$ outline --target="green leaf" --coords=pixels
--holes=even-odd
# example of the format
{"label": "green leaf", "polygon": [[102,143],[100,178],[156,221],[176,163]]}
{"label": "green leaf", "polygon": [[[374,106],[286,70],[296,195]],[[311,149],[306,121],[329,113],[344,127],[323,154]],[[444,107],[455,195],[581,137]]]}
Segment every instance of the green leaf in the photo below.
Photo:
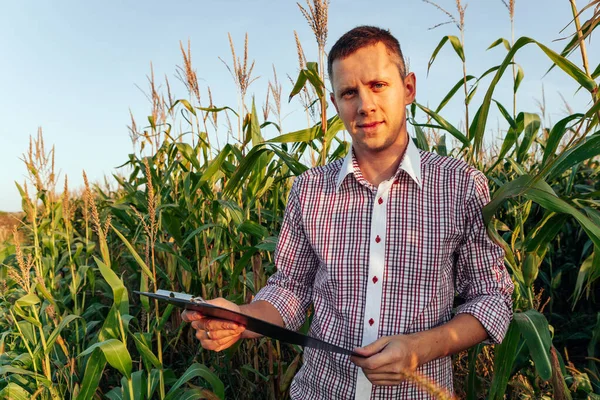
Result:
{"label": "green leaf", "polygon": [[564,152],[558,157],[552,161],[552,165],[548,169],[546,175],[550,181],[557,177],[570,168],[581,162],[592,158],[600,154],[600,132],[598,132],[593,135],[586,138],[583,142],[572,148],[571,148]]}
{"label": "green leaf", "polygon": [[543,191],[547,191],[553,195],[554,193],[549,185],[544,180],[535,181],[530,175],[523,175],[503,185],[495,191],[491,200],[483,209],[483,213],[485,224],[487,225],[491,222],[492,218],[496,211],[507,199],[522,195],[528,190],[532,188],[537,188]]}
{"label": "green leaf", "polygon": [[9,382],[0,392],[0,399],[19,400],[28,400],[31,398],[31,394],[23,388],[17,384],[13,382]]}
{"label": "green leaf", "polygon": [[581,266],[578,273],[575,288],[572,296],[573,300],[573,309],[579,300],[583,292],[583,288],[587,281],[588,287],[593,281],[592,277],[596,276],[597,277],[600,272],[600,251],[598,251],[598,247],[595,247],[594,252],[588,257],[584,261]]}
{"label": "green leaf", "polygon": [[254,98],[253,97],[252,104],[252,110],[249,116],[248,122],[246,128],[246,134],[244,144],[245,145],[251,141],[253,147],[259,144],[264,142],[261,133],[256,110]]}
{"label": "green leaf", "polygon": [[271,252],[275,251],[278,239],[278,237],[276,236],[269,236],[271,237],[266,237],[262,242],[255,246],[256,249],[267,251],[271,251]]}
{"label": "green leaf", "polygon": [[76,319],[80,318],[79,316],[70,314],[64,317],[48,338],[47,340],[46,349],[44,353],[47,355],[51,352],[55,342],[58,337],[63,329],[70,323]]}
{"label": "green leaf", "polygon": [[205,182],[211,179],[220,169],[223,163],[226,159],[229,154],[230,154],[232,145],[226,144],[215,159],[211,161],[209,166],[205,170],[200,179],[200,182]]}
{"label": "green leaf", "polygon": [[150,349],[144,342],[142,338],[142,334],[138,332],[133,335],[135,345],[139,352],[145,360],[149,361],[154,367],[159,368],[162,366],[159,360],[153,353]]}
{"label": "green leaf", "polygon": [[493,93],[508,65],[510,65],[515,54],[519,49],[528,44],[535,43],[560,67],[566,72],[573,77],[585,87],[592,90],[596,86],[594,81],[588,78],[585,74],[569,61],[532,39],[527,37],[521,37],[515,43],[504,59],[492,81],[485,96],[475,123],[477,127],[474,133],[474,149],[476,153],[480,151],[483,140],[492,99]]}
{"label": "green leaf", "polygon": [[524,136],[520,146],[517,152],[517,163],[521,164],[525,159],[534,140],[535,139],[541,125],[541,121],[539,115],[531,113],[523,113],[524,121]]}
{"label": "green leaf", "polygon": [[320,126],[318,125],[312,126],[314,127],[299,130],[284,134],[276,137],[267,141],[273,143],[307,143],[317,138]]}
{"label": "green leaf", "polygon": [[15,305],[19,306],[20,307],[31,306],[37,304],[39,304],[41,300],[39,298],[36,294],[32,293],[30,293],[16,300]]}
{"label": "green leaf", "polygon": [[96,257],[94,258],[102,275],[105,280],[110,286],[113,292],[113,297],[115,305],[119,310],[122,315],[129,313],[129,309],[128,292],[122,280],[106,265]]}
{"label": "green leaf", "polygon": [[516,94],[521,83],[524,77],[524,72],[520,65],[516,64],[517,66],[517,72],[515,78],[513,90],[514,93]]}
{"label": "green leaf", "polygon": [[534,310],[529,310],[524,313],[514,313],[514,320],[518,327],[524,339],[525,343],[529,350],[530,355],[534,363],[537,374],[545,381],[550,380],[552,373],[552,369],[550,355],[551,338],[548,323],[545,317],[540,313]]}
{"label": "green leaf", "polygon": [[459,38],[455,36],[449,35],[443,37],[434,51],[428,63],[427,73],[429,74],[429,71],[437,55],[446,42],[450,41],[456,53],[463,62],[465,61],[464,51],[463,50],[462,45]]}
{"label": "green leaf", "polygon": [[[128,249],[146,276],[154,283],[156,283],[154,277],[152,273],[146,264],[139,255],[131,244],[125,237],[121,232],[111,225],[113,230],[122,241]],[[127,310],[125,313],[129,312]]]}
{"label": "green leaf", "polygon": [[289,94],[288,102],[291,102],[292,98],[299,93],[303,88],[305,84],[307,79],[306,70],[302,69],[299,73],[299,75],[290,95]]}
{"label": "green leaf", "polygon": [[78,358],[91,353],[97,348],[101,349],[109,364],[129,379],[131,378],[132,364],[131,357],[125,345],[120,340],[114,339],[107,339],[109,340],[93,344],[77,356]]}
{"label": "green leaf", "polygon": [[501,38],[499,38],[490,45],[490,46],[486,49],[489,50],[501,44],[503,44],[506,50],[509,51],[510,51],[511,47],[510,43],[507,39]]}
{"label": "green leaf", "polygon": [[197,158],[197,155],[194,150],[189,144],[177,142],[177,143],[173,144],[176,146],[180,153],[187,160],[192,164],[197,171],[198,171],[202,168],[201,167]]}
{"label": "green leaf", "polygon": [[204,224],[196,229],[190,233],[188,235],[183,242],[182,247],[181,245],[182,248],[191,240],[202,231],[212,228],[223,228],[219,226],[214,224]]}
{"label": "green leaf", "polygon": [[131,374],[131,382],[133,394],[133,399],[130,394],[129,386],[128,381],[125,377],[122,377],[121,381],[123,396],[123,400],[140,400],[144,400],[147,388],[147,384],[145,376],[146,372],[142,370],[140,371],[136,371]]}
{"label": "green leaf", "polygon": [[205,366],[197,363],[195,363],[190,366],[171,388],[164,400],[174,400],[174,394],[181,385],[196,377],[201,377],[207,381],[211,385],[213,392],[217,395],[219,399],[224,399],[224,384],[218,377],[218,376]]}
{"label": "green leaf", "polygon": [[506,334],[501,344],[495,346],[494,373],[487,400],[503,400],[507,385],[510,378],[513,367],[518,351],[517,351],[521,336],[516,322],[512,321]]}
{"label": "green leaf", "polygon": [[429,151],[429,148],[427,139],[423,131],[420,126],[419,127],[411,117],[410,121],[414,128],[416,137],[415,144],[418,148],[424,151]]}
{"label": "green leaf", "polygon": [[573,114],[562,119],[555,124],[552,128],[548,137],[544,151],[542,163],[542,168],[546,166],[547,162],[553,157],[563,137],[566,132],[566,127],[568,123],[575,119],[583,118],[583,114]]}
{"label": "green leaf", "polygon": [[578,82],[578,83],[592,93],[597,87],[597,85],[592,78],[588,77],[586,73],[580,69],[573,63],[565,57],[562,56],[539,42],[535,42],[542,50],[555,64]]}
{"label": "green leaf", "polygon": [[516,129],[517,129],[517,125],[506,109],[502,104],[495,100],[493,100],[496,104],[499,110],[509,124],[511,128]]}
{"label": "green leaf", "polygon": [[[442,109],[450,100],[458,90],[462,87],[463,87],[465,80],[465,78],[461,78],[451,89],[438,106],[435,110],[436,113],[439,113]],[[467,82],[475,78],[475,77],[471,75],[467,75],[466,78]]]}
{"label": "green leaf", "polygon": [[469,370],[467,378],[467,386],[466,390],[467,394],[466,400],[477,400],[477,386],[478,378],[476,368],[477,362],[477,358],[481,351],[484,345],[481,342],[468,350],[468,364]]}
{"label": "green leaf", "polygon": [[417,103],[417,106],[422,110],[433,118],[443,129],[447,131],[460,141],[466,146],[469,146],[470,142],[468,138],[462,134],[459,130],[449,123],[442,117],[440,115],[424,106]]}
{"label": "green leaf", "polygon": [[29,376],[42,383],[47,387],[52,387],[53,383],[44,376],[40,374],[20,368],[8,365],[0,365],[0,375],[13,374],[18,375]]}
{"label": "green leaf", "polygon": [[569,204],[552,193],[534,188],[530,188],[525,191],[525,197],[537,203],[541,206],[550,211],[569,214],[575,218],[596,246],[600,248],[600,227],[593,222],[585,215],[574,207]]}
{"label": "green leaf", "polygon": [[247,220],[237,227],[238,231],[244,233],[248,234],[260,240],[268,236],[269,232],[266,228],[259,224],[251,220]]}
{"label": "green leaf", "polygon": [[188,101],[184,99],[179,99],[181,100],[176,100],[173,105],[169,110],[169,112],[173,110],[177,104],[181,103],[186,109],[194,115],[196,116],[196,112],[195,110]]}

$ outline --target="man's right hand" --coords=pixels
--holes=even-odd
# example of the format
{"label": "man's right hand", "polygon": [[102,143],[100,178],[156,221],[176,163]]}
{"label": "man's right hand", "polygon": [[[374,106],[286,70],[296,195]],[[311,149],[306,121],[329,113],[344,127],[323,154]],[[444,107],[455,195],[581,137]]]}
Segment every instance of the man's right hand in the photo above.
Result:
{"label": "man's right hand", "polygon": [[[204,349],[211,350],[219,352],[230,347],[238,341],[245,330],[245,327],[234,322],[224,320],[205,317],[199,312],[189,310],[185,310],[182,314],[182,319],[187,322],[191,322],[192,327],[196,330],[196,335]],[[223,298],[218,298],[213,300],[208,300],[207,303],[234,311],[240,312],[239,306]]]}

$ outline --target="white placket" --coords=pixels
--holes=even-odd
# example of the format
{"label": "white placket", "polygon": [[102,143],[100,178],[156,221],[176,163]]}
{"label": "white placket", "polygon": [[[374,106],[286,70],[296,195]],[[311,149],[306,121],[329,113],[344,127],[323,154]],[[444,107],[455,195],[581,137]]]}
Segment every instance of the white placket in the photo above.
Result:
{"label": "white placket", "polygon": [[[364,323],[362,342],[362,346],[368,345],[378,339],[378,333],[380,322],[380,315],[383,280],[385,269],[385,252],[387,236],[387,215],[389,194],[389,190],[393,182],[393,178],[379,184],[373,206],[371,228],[369,251],[369,269],[367,283],[365,311],[363,325]],[[361,369],[359,369],[356,384],[356,391],[355,400],[369,399],[372,388],[372,384],[366,377]]]}

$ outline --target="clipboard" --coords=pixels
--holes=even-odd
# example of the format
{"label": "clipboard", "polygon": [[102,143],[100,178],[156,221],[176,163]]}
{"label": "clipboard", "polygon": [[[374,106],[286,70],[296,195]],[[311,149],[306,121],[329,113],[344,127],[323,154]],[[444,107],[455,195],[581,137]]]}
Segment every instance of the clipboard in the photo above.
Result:
{"label": "clipboard", "polygon": [[230,310],[207,303],[202,298],[183,293],[173,292],[165,290],[159,290],[154,293],[147,292],[133,291],[134,293],[156,299],[184,309],[196,311],[206,316],[231,321],[244,326],[248,330],[283,342],[316,349],[350,356],[363,357],[355,352],[297,332],[284,328],[263,320]]}

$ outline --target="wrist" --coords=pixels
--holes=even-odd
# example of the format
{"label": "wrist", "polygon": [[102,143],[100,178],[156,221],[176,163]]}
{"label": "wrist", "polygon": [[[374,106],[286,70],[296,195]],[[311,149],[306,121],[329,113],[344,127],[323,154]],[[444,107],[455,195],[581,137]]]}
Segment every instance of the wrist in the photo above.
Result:
{"label": "wrist", "polygon": [[418,366],[420,366],[443,356],[440,352],[438,342],[431,337],[431,331],[425,331],[421,332],[415,333],[409,335],[410,345],[417,359]]}

